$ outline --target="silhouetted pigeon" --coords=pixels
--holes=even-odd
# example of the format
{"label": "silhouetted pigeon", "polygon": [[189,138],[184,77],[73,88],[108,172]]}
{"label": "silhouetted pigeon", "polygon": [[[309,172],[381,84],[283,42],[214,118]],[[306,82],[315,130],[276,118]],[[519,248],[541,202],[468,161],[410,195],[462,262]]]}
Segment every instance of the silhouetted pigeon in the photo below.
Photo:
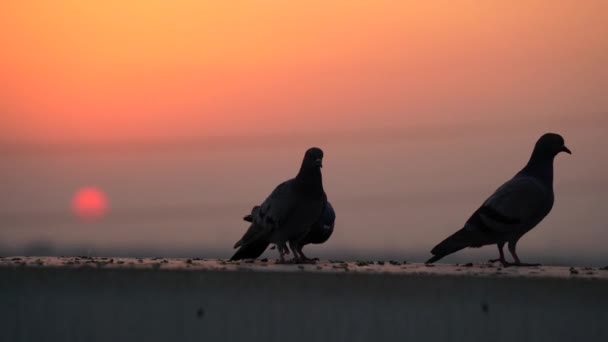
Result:
{"label": "silhouetted pigeon", "polygon": [[243,237],[233,246],[240,249],[232,256],[231,260],[236,260],[248,258],[256,258],[263,253],[270,243],[276,244],[279,250],[281,262],[284,262],[285,245],[288,241],[294,255],[294,261],[298,262],[306,259],[301,250],[301,243],[310,230],[313,224],[319,220],[327,201],[323,188],[321,172],[323,152],[320,148],[310,148],[306,152],[299,172],[296,177],[280,184],[260,206],[252,211],[252,223]]}
{"label": "silhouetted pigeon", "polygon": [[[331,236],[334,229],[336,216],[335,212],[329,201],[327,201],[322,215],[316,223],[312,225],[311,229],[302,240],[301,243],[302,248],[308,244],[321,244],[327,241]],[[256,206],[252,208],[251,214],[245,216],[243,219],[248,222],[252,222],[255,215],[257,215],[257,212],[261,206]],[[283,254],[289,254],[289,250],[286,246]],[[256,251],[259,249],[252,246],[251,251]],[[304,257],[305,260],[309,258]],[[270,248],[274,250],[274,247]],[[299,252],[303,255],[301,251]]]}
{"label": "silhouetted pigeon", "polygon": [[[510,265],[529,266],[535,265],[522,263],[516,253],[516,244],[521,237],[544,219],[550,212],[554,203],[553,180],[553,163],[555,156],[561,152],[572,153],[564,144],[564,139],[558,134],[549,133],[542,136],[536,144],[528,164],[510,180],[496,190],[469,219],[463,228],[452,235],[433,248],[431,252],[434,256],[426,262],[431,264],[444,257],[467,247],[479,247],[492,244],[497,244],[499,252],[499,259],[490,261],[499,261],[506,266]],[[503,245],[508,242],[508,248],[516,262],[512,264],[507,262],[504,256]]]}

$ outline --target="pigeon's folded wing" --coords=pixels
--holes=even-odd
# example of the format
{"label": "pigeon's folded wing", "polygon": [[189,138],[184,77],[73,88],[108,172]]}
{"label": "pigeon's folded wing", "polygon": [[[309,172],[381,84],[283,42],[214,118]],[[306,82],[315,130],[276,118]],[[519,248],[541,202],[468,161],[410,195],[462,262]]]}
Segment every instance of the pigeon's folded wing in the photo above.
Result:
{"label": "pigeon's folded wing", "polygon": [[532,177],[520,176],[512,179],[497,189],[495,193],[488,198],[472,218],[482,223],[486,227],[495,232],[501,233],[508,233],[515,232],[522,229],[526,229],[531,225],[535,224],[542,219],[552,204],[552,199],[550,190],[539,181]]}
{"label": "pigeon's folded wing", "polygon": [[287,181],[280,184],[256,210],[252,210],[252,224],[241,240],[235,246],[235,248],[253,242],[270,235],[272,231],[288,218],[292,208],[296,199],[293,192],[291,181]]}

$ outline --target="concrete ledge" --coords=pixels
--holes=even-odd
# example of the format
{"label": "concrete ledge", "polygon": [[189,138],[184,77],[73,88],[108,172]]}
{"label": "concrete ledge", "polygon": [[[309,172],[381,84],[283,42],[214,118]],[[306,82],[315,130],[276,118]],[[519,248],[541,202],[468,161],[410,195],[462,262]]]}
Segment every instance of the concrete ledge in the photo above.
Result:
{"label": "concrete ledge", "polygon": [[453,340],[530,341],[608,341],[608,270],[552,267],[499,269],[485,265],[463,266],[443,265],[428,267],[418,264],[389,264],[321,263],[317,265],[276,265],[272,262],[234,263],[213,260],[167,259],[35,258],[12,257],[0,259],[0,341],[290,341],[375,341],[392,340],[449,341]]}

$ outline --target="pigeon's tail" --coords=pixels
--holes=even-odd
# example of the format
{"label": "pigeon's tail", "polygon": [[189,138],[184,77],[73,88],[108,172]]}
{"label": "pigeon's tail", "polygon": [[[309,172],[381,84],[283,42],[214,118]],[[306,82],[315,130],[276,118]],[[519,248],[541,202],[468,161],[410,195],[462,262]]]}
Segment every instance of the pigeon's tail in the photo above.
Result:
{"label": "pigeon's tail", "polygon": [[237,252],[232,256],[230,260],[232,261],[244,259],[253,259],[257,258],[265,252],[270,243],[267,241],[258,241],[244,245],[241,245]]}
{"label": "pigeon's tail", "polygon": [[434,255],[425,263],[430,264],[435,262],[446,256],[454,253],[468,247],[479,247],[493,242],[488,239],[488,235],[481,231],[474,229],[470,229],[470,227],[464,227],[452,235],[447,238],[432,249],[431,252]]}
{"label": "pigeon's tail", "polygon": [[446,255],[434,255],[434,256],[430,258],[430,259],[426,261],[426,264],[431,264],[439,260],[445,256]]}

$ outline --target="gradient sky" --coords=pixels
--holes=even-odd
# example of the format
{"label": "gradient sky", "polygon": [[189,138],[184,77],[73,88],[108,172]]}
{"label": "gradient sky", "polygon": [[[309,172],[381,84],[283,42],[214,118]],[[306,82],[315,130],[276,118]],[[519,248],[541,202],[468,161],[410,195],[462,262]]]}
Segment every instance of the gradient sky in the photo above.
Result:
{"label": "gradient sky", "polygon": [[[522,241],[522,255],[542,256],[542,262],[608,260],[608,187],[606,141],[608,134],[608,1],[391,1],[286,1],[37,0],[0,2],[0,252],[38,242],[60,248],[76,246],[117,254],[150,248],[159,251],[201,251],[197,256],[226,257],[246,227],[240,218],[268,195],[274,186],[295,174],[305,149],[316,144],[325,150],[324,185],[339,217],[335,235],[326,246],[310,248],[321,256],[359,255],[415,255],[415,260],[425,260],[433,244],[458,229],[489,194],[524,165],[538,136],[550,130],[562,133],[575,155],[559,157],[556,162],[556,204],[552,214]],[[81,222],[69,213],[73,194],[87,186],[97,186],[108,195],[108,216],[98,223]],[[495,254],[494,247],[462,253],[462,260],[482,260],[475,253]]]}
{"label": "gradient sky", "polygon": [[207,1],[113,0],[103,1],[35,0],[31,1],[3,1],[0,5],[0,103],[2,140],[107,140],[138,137],[263,134],[288,130],[306,132],[324,130],[406,126],[423,123],[504,121],[506,116],[519,118],[577,113],[595,113],[607,108],[608,68],[608,27],[605,23],[607,1],[351,1]]}

